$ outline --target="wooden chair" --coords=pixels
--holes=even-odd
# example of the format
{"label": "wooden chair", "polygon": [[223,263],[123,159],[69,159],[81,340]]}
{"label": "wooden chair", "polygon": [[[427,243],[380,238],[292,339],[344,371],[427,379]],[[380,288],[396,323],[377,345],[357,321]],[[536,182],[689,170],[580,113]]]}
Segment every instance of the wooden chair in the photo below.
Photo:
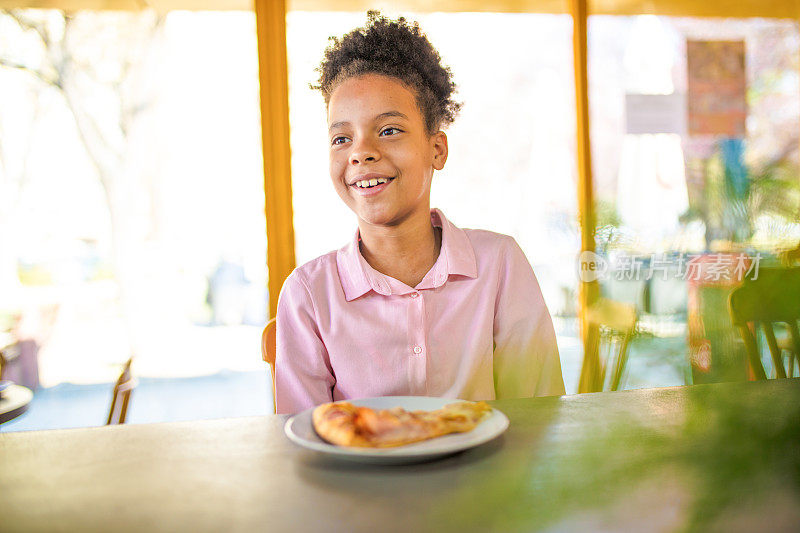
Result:
{"label": "wooden chair", "polygon": [[131,367],[133,356],[125,364],[121,373],[114,387],[112,400],[106,425],[124,424],[126,419],[127,411],[132,391],[138,383],[136,379],[132,376]]}
{"label": "wooden chair", "polygon": [[[789,376],[791,376],[793,371],[793,364],[791,361],[800,355],[795,352],[792,339],[788,332],[779,330],[775,332],[778,346],[780,349],[790,352],[790,361]],[[782,266],[787,267],[800,266],[800,242],[797,247],[780,251],[779,256]]]}
{"label": "wooden chair", "polygon": [[[729,297],[729,311],[734,326],[738,328],[744,342],[752,372],[757,379],[763,380],[767,379],[765,370],[762,364],[755,334],[761,324],[768,345],[776,377],[781,378],[792,377],[794,373],[795,360],[800,352],[800,332],[798,332],[798,320],[800,320],[800,266],[789,268],[761,268],[756,279],[745,280],[741,286],[732,291]],[[787,347],[791,347],[788,360],[788,372],[784,365],[782,348],[775,335],[774,323],[785,323],[788,329]]]}
{"label": "wooden chair", "polygon": [[262,333],[261,345],[262,359],[269,364],[272,379],[273,401],[273,409],[276,410],[275,377],[276,345],[276,318],[272,318],[266,325]]}
{"label": "wooden chair", "polygon": [[781,251],[780,255],[781,263],[786,267],[796,266],[800,265],[800,242],[797,247],[793,249]]}
{"label": "wooden chair", "polygon": [[[637,319],[635,305],[600,298],[587,309],[587,318],[589,349],[584,358],[578,389],[578,393],[608,390],[615,391],[619,389],[627,362],[629,343],[635,329]],[[600,359],[601,337],[606,337],[611,341],[608,346],[608,356]],[[611,368],[609,373],[609,363]]]}

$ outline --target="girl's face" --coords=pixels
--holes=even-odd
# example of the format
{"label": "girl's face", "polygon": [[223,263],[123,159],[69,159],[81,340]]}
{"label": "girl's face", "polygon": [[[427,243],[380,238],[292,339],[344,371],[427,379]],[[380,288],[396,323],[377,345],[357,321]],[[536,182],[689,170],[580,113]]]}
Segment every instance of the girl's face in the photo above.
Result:
{"label": "girl's face", "polygon": [[414,216],[430,216],[430,188],[433,171],[442,169],[447,157],[447,140],[443,131],[429,136],[415,98],[415,94],[397,79],[377,74],[369,74],[344,80],[332,93],[328,107],[330,173],[333,184],[340,197],[357,215],[360,221],[371,225],[396,226]]}

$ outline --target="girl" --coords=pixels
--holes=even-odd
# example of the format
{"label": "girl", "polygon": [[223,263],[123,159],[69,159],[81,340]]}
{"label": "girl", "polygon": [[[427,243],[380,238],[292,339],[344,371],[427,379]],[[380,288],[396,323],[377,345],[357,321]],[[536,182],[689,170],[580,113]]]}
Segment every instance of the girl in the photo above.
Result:
{"label": "girl", "polygon": [[437,209],[430,209],[430,190],[434,171],[443,169],[448,155],[447,136],[440,130],[452,122],[460,106],[451,98],[455,88],[451,74],[417,24],[409,25],[402,17],[395,22],[370,11],[367,24],[332,42],[321,65],[319,85],[328,109],[330,177],[339,196],[357,216],[358,229],[350,244],[296,268],[283,285],[277,312],[276,412],[293,413],[324,402],[372,396],[417,395],[479,400],[565,394],[552,320],[529,262],[513,238],[488,231],[457,228]]}

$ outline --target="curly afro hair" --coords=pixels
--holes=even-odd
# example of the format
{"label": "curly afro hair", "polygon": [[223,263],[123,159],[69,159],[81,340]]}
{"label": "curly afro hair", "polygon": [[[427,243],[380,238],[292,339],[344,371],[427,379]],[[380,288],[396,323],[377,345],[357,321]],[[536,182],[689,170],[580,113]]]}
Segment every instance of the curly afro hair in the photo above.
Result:
{"label": "curly afro hair", "polygon": [[388,19],[376,11],[368,11],[366,27],[355,29],[341,38],[329,37],[332,42],[325,51],[325,56],[317,70],[320,74],[318,85],[311,85],[312,89],[321,90],[327,106],[334,90],[340,83],[350,78],[368,74],[380,74],[395,78],[414,90],[417,102],[424,118],[427,131],[430,135],[452,123],[461,106],[451,98],[456,89],[449,67],[443,66],[439,55],[415,22],[410,25],[402,16],[396,21]]}

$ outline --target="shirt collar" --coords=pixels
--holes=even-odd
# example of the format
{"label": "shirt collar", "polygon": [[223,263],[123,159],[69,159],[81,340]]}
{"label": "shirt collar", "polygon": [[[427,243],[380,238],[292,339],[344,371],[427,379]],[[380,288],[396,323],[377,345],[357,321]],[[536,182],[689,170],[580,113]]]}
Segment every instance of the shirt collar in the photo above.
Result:
{"label": "shirt collar", "polygon": [[[450,275],[460,275],[472,278],[477,278],[477,266],[473,248],[465,232],[451,223],[439,209],[431,209],[431,219],[433,226],[442,228],[442,244],[438,260],[415,289],[438,288],[447,281]],[[358,230],[350,243],[337,251],[337,266],[340,280],[347,301],[351,301],[365,294],[371,290],[383,295],[408,293],[410,289],[396,280],[373,269],[362,256],[359,249],[360,236]]]}

